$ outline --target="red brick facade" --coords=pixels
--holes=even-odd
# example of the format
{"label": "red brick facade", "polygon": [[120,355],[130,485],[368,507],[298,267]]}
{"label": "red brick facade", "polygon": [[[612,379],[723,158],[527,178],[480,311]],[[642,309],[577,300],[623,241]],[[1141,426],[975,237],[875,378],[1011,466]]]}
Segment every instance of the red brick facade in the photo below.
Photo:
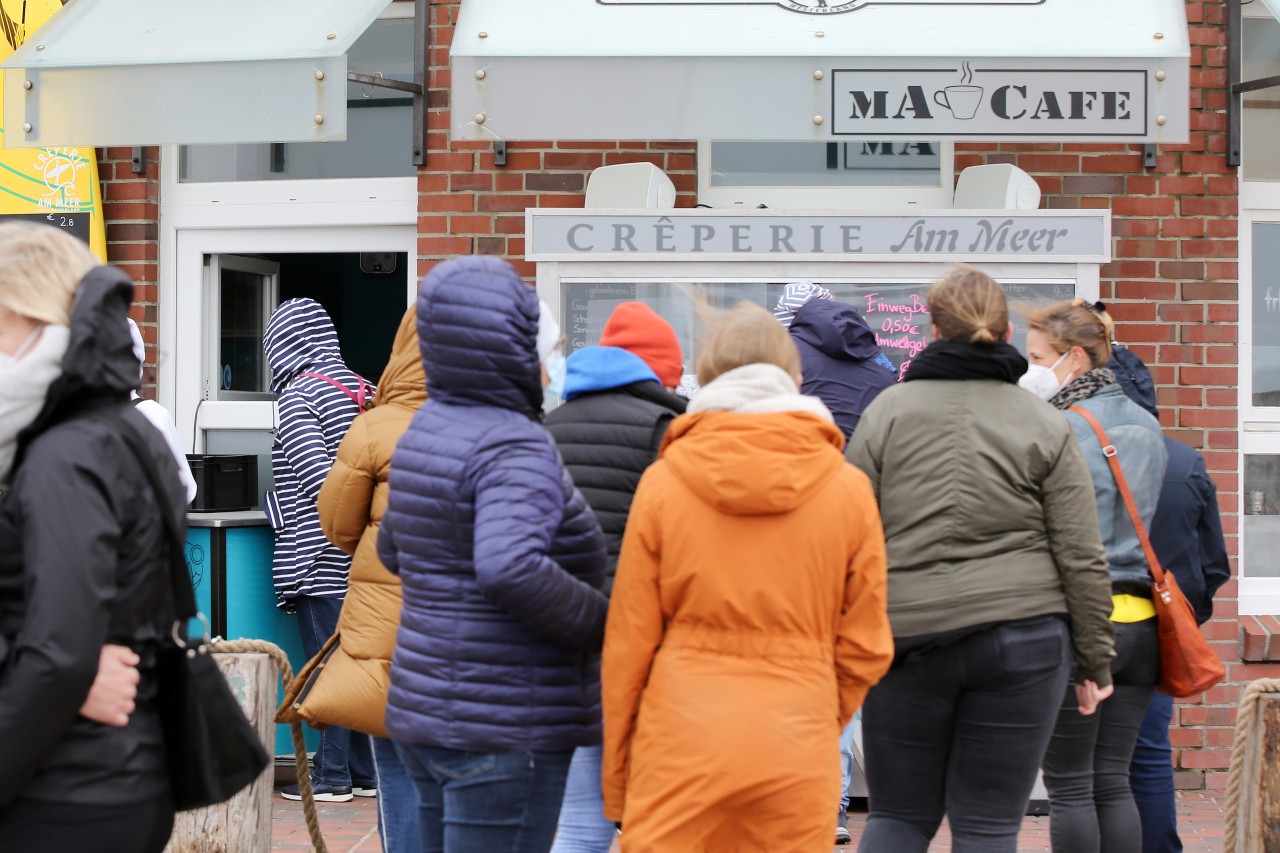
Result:
{"label": "red brick facade", "polygon": [[[1113,262],[1102,269],[1102,294],[1117,322],[1117,336],[1149,365],[1157,383],[1161,420],[1168,434],[1202,450],[1217,484],[1230,554],[1238,554],[1237,353],[1239,304],[1236,169],[1226,166],[1226,4],[1221,0],[1186,0],[1191,45],[1190,140],[1186,145],[1160,145],[1154,167],[1144,168],[1141,146],[1076,144],[973,144],[957,146],[956,170],[979,163],[1011,162],[1033,175],[1042,187],[1045,208],[1111,208],[1113,215]],[[449,45],[459,6],[458,0],[436,0],[430,9],[428,163],[418,174],[418,272],[423,275],[435,262],[468,252],[506,256],[530,279],[534,266],[524,260],[524,210],[528,207],[580,207],[588,173],[600,165],[638,161],[654,162],[675,182],[680,208],[696,201],[696,151],[689,141],[514,142],[508,145],[506,167],[495,167],[492,144],[449,141]],[[1240,682],[1280,674],[1280,664],[1265,663],[1267,654],[1244,653],[1233,582],[1221,591],[1207,634],[1228,663],[1230,684],[1210,690],[1201,700],[1180,704],[1173,738],[1182,788],[1224,786]],[[147,175],[133,175],[129,149],[108,149],[101,158],[110,256],[139,282],[137,317],[153,344],[158,268],[156,150],[147,148]],[[1255,638],[1250,649],[1268,647]]]}

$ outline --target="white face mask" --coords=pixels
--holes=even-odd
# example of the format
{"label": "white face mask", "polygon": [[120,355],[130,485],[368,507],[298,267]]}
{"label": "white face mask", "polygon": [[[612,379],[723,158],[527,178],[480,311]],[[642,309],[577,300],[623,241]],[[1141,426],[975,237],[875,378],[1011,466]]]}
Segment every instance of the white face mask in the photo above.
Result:
{"label": "white face mask", "polygon": [[48,388],[61,372],[61,361],[69,341],[69,328],[64,326],[48,325],[32,334],[13,355],[0,355],[0,482],[7,482],[16,449],[17,434],[33,421],[43,405]]}
{"label": "white face mask", "polygon": [[1041,399],[1047,401],[1054,397],[1072,378],[1072,373],[1063,380],[1059,381],[1054,370],[1068,355],[1065,351],[1051,367],[1033,364],[1029,365],[1028,370],[1018,381],[1019,386],[1031,392]]}

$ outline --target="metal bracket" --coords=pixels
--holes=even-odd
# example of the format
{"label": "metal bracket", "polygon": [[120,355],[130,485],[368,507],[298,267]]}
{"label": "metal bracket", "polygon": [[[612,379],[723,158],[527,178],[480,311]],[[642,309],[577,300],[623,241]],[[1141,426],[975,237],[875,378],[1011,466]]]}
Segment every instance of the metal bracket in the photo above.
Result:
{"label": "metal bracket", "polygon": [[1156,165],[1157,145],[1153,143],[1143,144],[1143,169],[1150,169]]}
{"label": "metal bracket", "polygon": [[426,165],[427,64],[428,60],[428,20],[430,0],[415,0],[414,31],[414,80],[410,82],[388,79],[379,74],[371,75],[348,71],[346,80],[364,85],[409,92],[413,94],[412,129],[412,159],[415,166]]}
{"label": "metal bracket", "polygon": [[141,175],[146,173],[145,148],[142,146],[133,146],[131,156],[131,170],[133,174]]}
{"label": "metal bracket", "polygon": [[497,167],[505,167],[507,164],[507,144],[505,140],[494,141],[494,165]]}

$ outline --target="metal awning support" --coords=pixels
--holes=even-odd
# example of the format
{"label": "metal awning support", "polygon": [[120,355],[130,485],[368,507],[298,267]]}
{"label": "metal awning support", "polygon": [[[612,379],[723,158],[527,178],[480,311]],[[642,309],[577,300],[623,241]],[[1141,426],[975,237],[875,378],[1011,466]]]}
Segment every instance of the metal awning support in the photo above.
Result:
{"label": "metal awning support", "polygon": [[412,135],[412,156],[415,167],[425,165],[427,161],[426,129],[427,65],[428,52],[427,39],[428,30],[429,0],[415,0],[414,35],[414,82],[409,82],[387,79],[379,74],[371,75],[351,71],[347,71],[347,81],[360,84],[409,92],[413,94]]}
{"label": "metal awning support", "polygon": [[[1227,38],[1228,94],[1227,104],[1228,124],[1228,145],[1226,153],[1227,165],[1237,167],[1241,164],[1243,104],[1242,94],[1249,92],[1280,87],[1280,75],[1270,76],[1247,81],[1241,81],[1242,0],[1227,0],[1228,6]],[[1280,0],[1263,0],[1263,5],[1280,19]]]}

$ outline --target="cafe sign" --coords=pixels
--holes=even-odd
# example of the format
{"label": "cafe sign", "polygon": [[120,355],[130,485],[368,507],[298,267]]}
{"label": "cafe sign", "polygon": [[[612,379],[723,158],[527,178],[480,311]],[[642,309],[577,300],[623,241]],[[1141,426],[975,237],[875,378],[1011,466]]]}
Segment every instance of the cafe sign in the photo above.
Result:
{"label": "cafe sign", "polygon": [[662,210],[637,212],[555,209],[526,211],[527,259],[534,261],[612,260],[745,260],[894,260],[973,261],[1012,260],[1103,264],[1110,259],[1110,221],[1107,211],[946,212],[861,214],[830,213],[781,214],[769,211]]}
{"label": "cafe sign", "polygon": [[[1149,122],[1147,73],[1140,69],[1041,69],[1011,66],[998,62],[964,62],[952,67],[899,69],[888,68],[836,69],[832,72],[832,136],[931,138],[963,138],[969,136],[1016,138],[1141,138]],[[1154,120],[1159,124],[1166,122],[1162,115]]]}

